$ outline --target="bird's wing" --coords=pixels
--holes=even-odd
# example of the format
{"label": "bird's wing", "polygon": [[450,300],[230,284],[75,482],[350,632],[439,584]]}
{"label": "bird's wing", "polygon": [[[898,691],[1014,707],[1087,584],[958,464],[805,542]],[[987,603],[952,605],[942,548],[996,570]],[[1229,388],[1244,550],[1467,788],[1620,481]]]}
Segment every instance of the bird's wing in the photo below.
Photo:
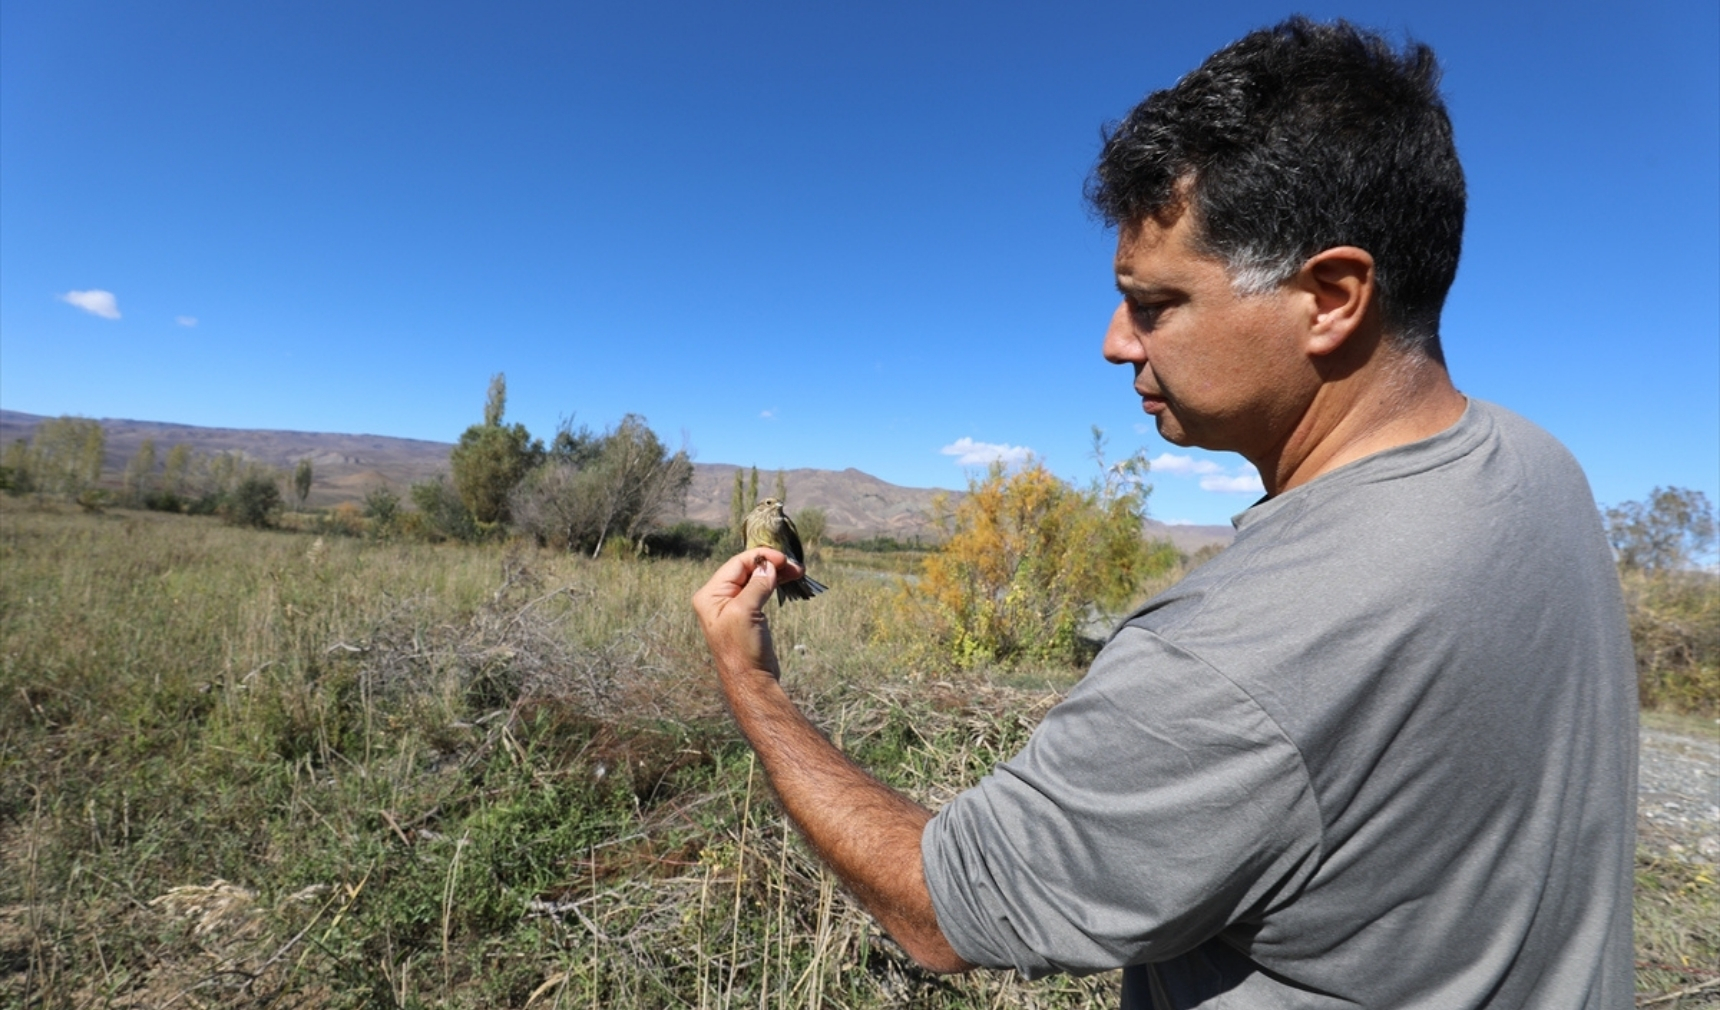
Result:
{"label": "bird's wing", "polygon": [[786,543],[785,553],[804,569],[805,563],[805,554],[795,526],[784,513],[783,531]]}

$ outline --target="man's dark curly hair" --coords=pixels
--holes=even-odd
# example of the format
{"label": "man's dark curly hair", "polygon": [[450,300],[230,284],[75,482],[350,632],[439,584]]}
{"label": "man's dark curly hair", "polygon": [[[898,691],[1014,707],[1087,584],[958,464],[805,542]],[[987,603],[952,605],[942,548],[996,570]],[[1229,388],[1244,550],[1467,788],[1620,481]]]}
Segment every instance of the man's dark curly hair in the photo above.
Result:
{"label": "man's dark curly hair", "polygon": [[1087,199],[1108,225],[1126,227],[1187,209],[1194,213],[1198,249],[1225,263],[1238,290],[1259,293],[1290,280],[1308,257],[1330,247],[1352,244],[1374,256],[1377,293],[1387,334],[1440,360],[1439,317],[1459,260],[1466,196],[1449,118],[1438,91],[1439,69],[1429,46],[1410,43],[1401,55],[1384,38],[1343,21],[1323,25],[1299,16],[1247,36],[1214,54],[1170,89],[1154,92],[1104,133],[1103,151],[1087,186]]}

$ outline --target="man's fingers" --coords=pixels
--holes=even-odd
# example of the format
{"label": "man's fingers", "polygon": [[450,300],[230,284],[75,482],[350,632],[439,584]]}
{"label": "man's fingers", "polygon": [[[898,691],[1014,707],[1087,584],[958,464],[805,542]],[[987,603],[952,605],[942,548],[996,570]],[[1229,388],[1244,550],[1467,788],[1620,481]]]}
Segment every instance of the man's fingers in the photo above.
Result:
{"label": "man's fingers", "polygon": [[804,572],[781,552],[771,548],[760,547],[750,549],[732,557],[722,565],[694,596],[694,606],[702,621],[708,624],[732,602],[760,611],[779,580],[797,578]]}
{"label": "man's fingers", "polygon": [[724,564],[694,596],[693,606],[722,676],[750,671],[763,671],[774,677],[779,669],[763,608],[775,587],[785,558],[779,551],[758,547],[736,556]]}
{"label": "man's fingers", "polygon": [[778,581],[778,572],[775,564],[767,557],[760,557],[753,567],[748,581],[740,590],[735,600],[737,604],[762,612],[764,604],[767,603]]}

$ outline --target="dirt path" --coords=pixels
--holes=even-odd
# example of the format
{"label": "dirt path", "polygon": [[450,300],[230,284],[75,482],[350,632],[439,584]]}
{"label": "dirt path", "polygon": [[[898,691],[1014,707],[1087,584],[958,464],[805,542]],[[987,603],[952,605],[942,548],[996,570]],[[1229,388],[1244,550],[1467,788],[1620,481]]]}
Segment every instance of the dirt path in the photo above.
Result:
{"label": "dirt path", "polygon": [[1654,852],[1687,862],[1720,863],[1720,721],[1685,719],[1674,722],[1652,716],[1645,717],[1641,730],[1638,825],[1640,842]]}

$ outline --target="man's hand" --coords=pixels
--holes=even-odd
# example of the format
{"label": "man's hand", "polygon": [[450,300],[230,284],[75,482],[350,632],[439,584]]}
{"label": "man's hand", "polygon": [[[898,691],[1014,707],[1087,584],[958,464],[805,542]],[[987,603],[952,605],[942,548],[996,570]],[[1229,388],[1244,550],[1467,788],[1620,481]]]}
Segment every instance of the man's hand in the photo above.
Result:
{"label": "man's hand", "polygon": [[728,560],[693,597],[694,608],[713,653],[725,698],[737,725],[755,751],[787,816],[866,908],[917,962],[937,972],[961,971],[973,967],[954,952],[938,926],[921,866],[920,835],[933,814],[857,767],[807,720],[782,689],[778,662],[763,609],[780,578],[796,578],[804,572],[778,550],[755,547]]}
{"label": "man's hand", "polygon": [[781,552],[770,548],[752,548],[730,558],[693,597],[693,605],[724,682],[730,677],[751,671],[762,672],[779,679],[780,669],[763,609],[781,576],[791,580],[805,573]]}

